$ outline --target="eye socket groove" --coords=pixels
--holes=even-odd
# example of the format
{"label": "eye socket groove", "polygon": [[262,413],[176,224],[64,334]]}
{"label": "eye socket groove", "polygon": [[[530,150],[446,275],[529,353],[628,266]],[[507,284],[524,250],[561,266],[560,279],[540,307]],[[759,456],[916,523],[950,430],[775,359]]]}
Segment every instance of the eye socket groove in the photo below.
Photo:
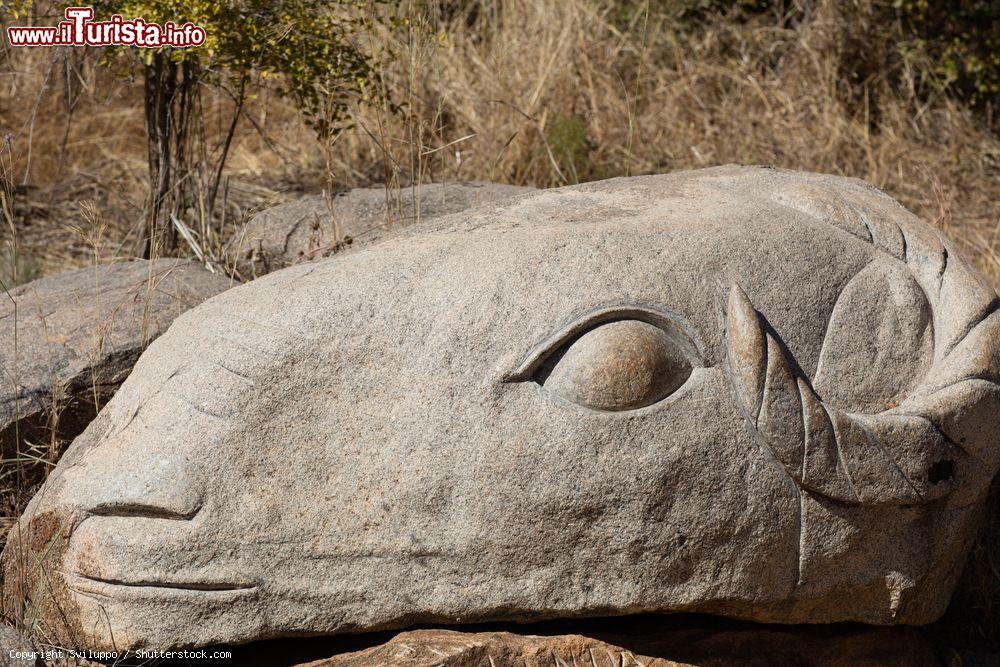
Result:
{"label": "eye socket groove", "polygon": [[640,308],[614,308],[597,311],[575,321],[536,347],[527,358],[505,381],[510,382],[532,381],[558,397],[596,411],[626,411],[648,406],[665,398],[682,386],[698,364],[699,356],[692,340],[673,317],[656,310]]}
{"label": "eye socket groove", "polygon": [[554,348],[547,351],[535,366],[534,372],[530,379],[543,386],[557,365],[578,340],[587,334],[603,326],[621,322],[643,322],[656,326],[641,319],[620,316],[590,324],[587,328],[574,334]]}

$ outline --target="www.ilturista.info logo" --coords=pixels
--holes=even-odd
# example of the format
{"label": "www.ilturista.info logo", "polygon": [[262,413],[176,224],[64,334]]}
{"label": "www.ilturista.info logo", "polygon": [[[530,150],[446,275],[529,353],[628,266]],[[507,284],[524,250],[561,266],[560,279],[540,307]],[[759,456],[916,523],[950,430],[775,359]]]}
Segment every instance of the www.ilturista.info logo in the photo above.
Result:
{"label": "www.ilturista.info logo", "polygon": [[184,48],[203,45],[206,36],[205,29],[189,22],[179,25],[171,21],[162,24],[148,23],[142,18],[126,19],[116,14],[106,21],[93,21],[94,11],[92,7],[68,7],[65,11],[66,20],[50,27],[26,26],[11,26],[6,28],[10,46],[38,47],[49,46],[93,46],[112,45],[133,46],[143,48],[156,48],[165,47]]}

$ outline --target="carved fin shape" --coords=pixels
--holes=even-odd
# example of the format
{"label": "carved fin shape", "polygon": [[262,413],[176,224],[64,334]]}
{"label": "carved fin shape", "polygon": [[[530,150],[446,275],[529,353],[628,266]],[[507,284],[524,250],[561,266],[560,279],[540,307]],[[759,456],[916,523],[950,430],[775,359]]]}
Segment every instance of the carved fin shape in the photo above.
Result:
{"label": "carved fin shape", "polygon": [[[983,464],[996,458],[991,449],[998,446],[993,425],[1000,410],[1000,387],[994,382],[978,378],[970,378],[947,386],[932,393],[915,396],[904,402],[894,412],[922,415],[959,449],[977,459]],[[984,473],[990,476],[995,472],[994,467],[983,465]]]}
{"label": "carved fin shape", "polygon": [[[968,456],[950,441],[946,428],[957,429],[946,418],[955,411],[947,409],[942,428],[925,414],[908,414],[901,408],[871,415],[849,413],[825,404],[806,379],[797,375],[797,365],[773,334],[766,330],[764,321],[743,291],[736,287],[730,291],[727,336],[730,372],[737,395],[753,428],[789,476],[802,487],[839,502],[872,505],[905,505],[929,502],[952,492],[968,464]],[[1000,394],[976,385],[965,390],[979,392],[986,410],[995,406]],[[936,402],[921,405],[919,397],[907,401],[924,412],[933,412]]]}
{"label": "carved fin shape", "polygon": [[799,378],[798,383],[802,402],[805,427],[805,444],[802,482],[805,487],[827,497],[847,503],[858,503],[858,498],[854,490],[849,474],[841,457],[839,447],[830,417],[813,389],[803,380]]}
{"label": "carved fin shape", "polygon": [[965,261],[951,249],[948,262],[942,272],[938,297],[939,303],[948,303],[948,317],[939,318],[935,323],[937,336],[936,349],[941,357],[949,354],[963,339],[969,332],[969,325],[981,322],[997,311],[998,305],[996,294],[979,274]]}
{"label": "carved fin shape", "polygon": [[804,431],[798,387],[793,367],[782,348],[772,335],[765,332],[759,315],[742,289],[734,285],[730,291],[727,314],[727,343],[730,374],[738,398],[749,421],[784,468],[796,481],[801,482],[804,441]]}
{"label": "carved fin shape", "polygon": [[985,312],[978,318],[967,324],[967,330],[943,359],[936,366],[933,379],[921,393],[935,392],[957,382],[972,378],[978,378],[995,383],[1000,382],[1000,308]]}
{"label": "carved fin shape", "polygon": [[924,417],[908,414],[881,413],[877,415],[851,415],[850,418],[863,427],[871,439],[884,450],[918,496],[926,503],[940,498],[952,491],[955,486],[960,466],[968,465],[967,457],[951,443]]}
{"label": "carved fin shape", "polygon": [[842,456],[848,471],[859,502],[866,505],[920,504],[924,500],[910,481],[902,472],[883,445],[869,433],[864,424],[837,410],[832,410],[830,414]]}
{"label": "carved fin shape", "polygon": [[801,481],[804,441],[804,431],[798,384],[791,365],[783,349],[772,335],[767,335],[767,371],[761,410],[757,422],[757,430],[767,442],[775,455],[794,479]]}
{"label": "carved fin shape", "polygon": [[743,407],[752,422],[756,422],[760,412],[763,395],[767,360],[767,349],[765,336],[759,320],[758,314],[741,288],[734,284],[729,295],[727,311],[727,346],[729,367],[736,392]]}

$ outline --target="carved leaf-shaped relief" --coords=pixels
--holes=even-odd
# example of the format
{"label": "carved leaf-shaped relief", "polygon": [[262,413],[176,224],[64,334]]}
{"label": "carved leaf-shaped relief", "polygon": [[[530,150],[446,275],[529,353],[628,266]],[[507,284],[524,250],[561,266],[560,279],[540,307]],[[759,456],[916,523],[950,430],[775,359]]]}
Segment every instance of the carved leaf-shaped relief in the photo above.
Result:
{"label": "carved leaf-shaped relief", "polygon": [[930,308],[922,290],[902,264],[886,259],[875,261],[853,278],[840,295],[831,316],[813,383],[818,393],[829,403],[849,411],[872,413],[884,411],[899,404],[924,378],[933,360],[934,341]]}
{"label": "carved leaf-shaped relief", "polygon": [[[894,339],[857,333],[861,341],[845,336],[849,324],[839,324],[839,318],[850,320],[850,308],[866,307],[849,295],[837,304],[848,303],[833,319],[823,353],[832,345],[853,346],[856,357],[830,355],[820,365],[823,383],[811,383],[742,290],[733,286],[728,300],[727,339],[729,374],[744,412],[762,440],[792,479],[804,488],[843,503],[873,505],[914,505],[947,496],[965,483],[990,479],[995,461],[985,459],[982,450],[987,412],[1000,406],[1000,388],[992,380],[976,379],[954,383],[927,393],[927,381],[911,389],[922,378],[939,376],[934,367],[926,371],[933,353],[928,316],[913,302],[916,288],[897,277],[893,288],[904,293],[882,295],[898,301],[882,302],[885,308],[911,309],[910,313],[891,313],[879,319],[876,329],[913,332],[914,347],[901,352],[872,349],[878,345],[892,346]],[[870,407],[872,395],[889,404],[872,414],[849,408]],[[864,372],[867,367],[886,374],[881,386]],[[966,353],[969,371],[973,372],[980,357]],[[883,285],[887,274],[882,271],[873,283]],[[1000,334],[1000,319],[996,319],[994,336]],[[959,493],[956,502],[965,501]],[[843,388],[836,381],[850,385]]]}

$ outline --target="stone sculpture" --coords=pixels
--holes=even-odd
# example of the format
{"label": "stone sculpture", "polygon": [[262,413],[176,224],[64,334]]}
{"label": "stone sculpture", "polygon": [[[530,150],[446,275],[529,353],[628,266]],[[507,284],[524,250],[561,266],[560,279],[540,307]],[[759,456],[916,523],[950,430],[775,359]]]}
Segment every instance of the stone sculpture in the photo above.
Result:
{"label": "stone sculpture", "polygon": [[330,208],[322,195],[310,195],[265,209],[253,217],[228,243],[227,252],[240,272],[247,277],[256,277],[293,264],[321,259],[333,253],[355,250],[383,239],[394,230],[413,223],[463,211],[471,207],[496,203],[533,191],[534,188],[487,182],[446,182],[394,189],[380,187],[352,189],[335,195],[332,202],[336,223],[331,219]]}
{"label": "stone sculpture", "polygon": [[0,303],[0,457],[8,461],[35,448],[35,457],[48,448],[54,431],[59,439],[69,440],[79,434],[120,385],[147,344],[165,331],[176,316],[207,298],[227,289],[232,283],[226,276],[214,275],[195,262],[173,259],[134,261],[90,267],[36,280],[12,290]]}
{"label": "stone sculpture", "polygon": [[766,622],[922,624],[941,615],[959,573],[998,460],[1000,316],[996,294],[942,235],[871,186],[852,179],[759,168],[725,167],[613,180],[542,192],[498,206],[436,219],[341,259],[292,267],[217,296],[181,317],[149,348],[113,400],[72,446],[21,519],[5,550],[5,612],[35,611],[49,633],[73,645],[99,648],[196,646],[290,635],[354,632],[414,625],[615,615],[649,611],[696,611]]}

